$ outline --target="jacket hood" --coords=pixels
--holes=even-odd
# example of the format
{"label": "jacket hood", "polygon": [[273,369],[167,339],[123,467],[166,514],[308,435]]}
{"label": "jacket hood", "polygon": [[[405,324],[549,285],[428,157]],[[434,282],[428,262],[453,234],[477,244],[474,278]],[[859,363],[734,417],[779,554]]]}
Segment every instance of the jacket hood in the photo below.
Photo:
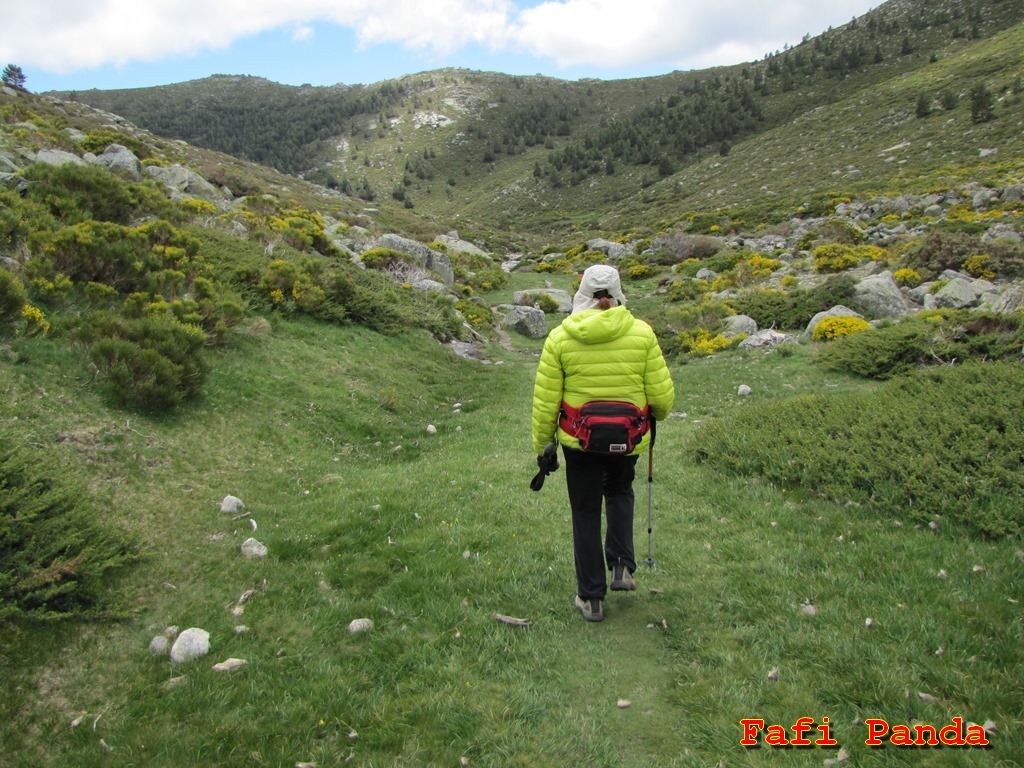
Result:
{"label": "jacket hood", "polygon": [[569,316],[562,322],[561,326],[570,337],[584,344],[598,344],[616,339],[626,334],[632,327],[635,320],[633,316],[625,306],[618,306],[603,311],[598,309],[586,310]]}

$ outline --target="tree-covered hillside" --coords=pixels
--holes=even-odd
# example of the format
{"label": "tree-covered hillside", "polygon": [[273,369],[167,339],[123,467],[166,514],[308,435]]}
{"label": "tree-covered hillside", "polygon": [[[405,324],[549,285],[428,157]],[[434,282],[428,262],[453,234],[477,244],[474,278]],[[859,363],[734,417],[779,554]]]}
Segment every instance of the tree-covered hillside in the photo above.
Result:
{"label": "tree-covered hillside", "polygon": [[[968,111],[973,125],[999,112],[984,108],[984,99],[1001,104],[1022,90],[1019,76],[991,80],[969,62],[973,50],[1024,20],[1023,0],[927,0],[891,0],[839,28],[822,31],[755,61],[709,70],[624,81],[567,81],[445,69],[367,86],[287,87],[251,77],[218,76],[176,85],[119,91],[89,91],[63,95],[126,117],[149,130],[297,174],[376,204],[384,198],[475,229],[504,230],[513,219],[520,230],[565,229],[551,220],[550,211],[565,211],[578,227],[577,213],[651,207],[676,186],[681,174],[703,161],[728,156],[741,142],[779,130],[799,131],[799,122],[838,105],[877,100],[880,92],[913,78],[920,84],[897,109],[920,113]],[[1005,54],[1013,39],[1006,39],[992,49]]]}

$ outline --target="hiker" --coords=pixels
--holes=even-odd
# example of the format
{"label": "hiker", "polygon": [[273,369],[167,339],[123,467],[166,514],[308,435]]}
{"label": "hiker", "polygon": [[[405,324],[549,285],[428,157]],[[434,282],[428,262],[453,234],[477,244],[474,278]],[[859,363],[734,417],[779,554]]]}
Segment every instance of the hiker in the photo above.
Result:
{"label": "hiker", "polygon": [[[651,419],[665,420],[674,402],[674,385],[653,329],[628,311],[616,268],[601,264],[586,268],[573,301],[573,312],[547,335],[535,378],[532,412],[532,440],[542,472],[552,456],[557,468],[557,454],[545,450],[553,441],[562,447],[572,519],[577,592],[575,604],[587,621],[601,621],[608,583],[607,574],[611,570],[611,590],[634,590],[634,481],[637,459],[649,447]],[[602,545],[602,504],[607,518],[607,531]],[[588,402],[600,415],[586,418]],[[615,436],[599,444],[609,431]],[[624,416],[609,416],[620,411]]]}

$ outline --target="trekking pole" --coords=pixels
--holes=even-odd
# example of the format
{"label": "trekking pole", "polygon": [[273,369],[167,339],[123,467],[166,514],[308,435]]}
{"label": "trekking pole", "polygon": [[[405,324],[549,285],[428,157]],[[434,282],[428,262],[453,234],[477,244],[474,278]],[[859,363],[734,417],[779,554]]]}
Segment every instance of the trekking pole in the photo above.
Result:
{"label": "trekking pole", "polygon": [[653,417],[651,417],[651,437],[648,448],[648,524],[647,528],[648,540],[648,553],[645,563],[650,568],[654,568],[655,562],[652,553],[652,527],[653,485],[653,450],[656,433],[656,423]]}

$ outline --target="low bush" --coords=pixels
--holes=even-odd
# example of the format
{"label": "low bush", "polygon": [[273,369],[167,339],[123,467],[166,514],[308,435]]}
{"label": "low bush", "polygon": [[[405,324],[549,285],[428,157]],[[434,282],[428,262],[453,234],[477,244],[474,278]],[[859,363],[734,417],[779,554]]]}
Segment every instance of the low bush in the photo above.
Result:
{"label": "low bush", "polygon": [[1013,241],[1000,240],[985,243],[978,234],[938,228],[931,231],[909,247],[903,255],[904,266],[917,270],[926,279],[933,279],[946,270],[966,270],[974,276],[998,277],[1015,278],[1024,275],[1024,247]]}
{"label": "low bush", "polygon": [[208,336],[198,327],[180,322],[167,312],[145,315],[137,319],[120,316],[106,311],[96,311],[78,332],[79,338],[89,345],[89,357],[105,381],[114,399],[122,405],[154,410],[168,410],[196,394],[207,376],[208,368],[202,352]]}
{"label": "low bush", "polygon": [[0,432],[0,623],[22,620],[40,621],[90,616],[110,611],[104,602],[108,592],[103,588],[105,577],[136,558],[135,548],[121,533],[101,524],[94,510],[88,505],[83,490],[68,478],[67,471],[49,467],[40,452],[26,449],[10,435]]}
{"label": "low bush", "polygon": [[873,379],[886,380],[921,366],[955,363],[973,359],[1020,361],[1024,338],[1024,318],[1018,315],[979,314],[971,311],[940,310],[920,313],[887,327],[876,328],[872,332],[848,335],[821,349],[817,357],[818,364],[827,369],[847,372]]}
{"label": "low bush", "polygon": [[866,505],[883,515],[926,524],[940,517],[989,538],[1024,534],[1024,409],[1020,408],[1021,363],[975,361],[962,365],[941,367],[892,380],[873,393],[857,395],[813,395],[737,410],[732,416],[705,423],[695,433],[689,451],[696,460],[728,472],[758,477],[786,488],[799,488],[840,502]]}
{"label": "low bush", "polygon": [[862,318],[853,316],[826,317],[816,325],[812,333],[812,339],[816,341],[831,341],[857,333],[870,330],[871,324]]}
{"label": "low bush", "polygon": [[0,266],[0,328],[9,327],[21,319],[23,309],[27,301],[27,293],[21,280],[12,272]]}
{"label": "low bush", "polygon": [[854,281],[849,275],[840,275],[829,278],[821,285],[808,289],[797,288],[790,291],[764,290],[745,293],[730,301],[736,312],[753,318],[761,328],[773,327],[783,330],[803,330],[816,314],[838,305],[849,306],[854,303]]}

